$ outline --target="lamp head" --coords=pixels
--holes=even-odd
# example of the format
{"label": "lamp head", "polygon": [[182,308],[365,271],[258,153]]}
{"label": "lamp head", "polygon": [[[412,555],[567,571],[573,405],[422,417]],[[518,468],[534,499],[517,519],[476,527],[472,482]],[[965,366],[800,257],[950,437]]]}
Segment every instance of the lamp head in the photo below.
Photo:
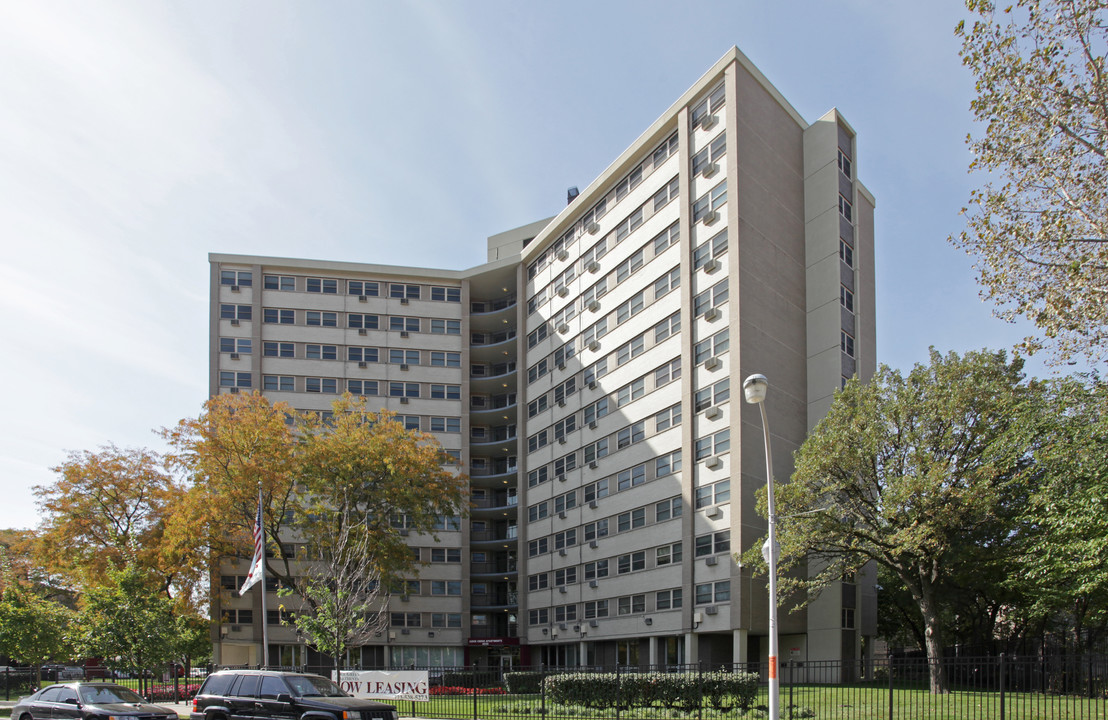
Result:
{"label": "lamp head", "polygon": [[753,374],[744,380],[743,387],[746,403],[756,404],[764,402],[767,394],[768,386],[768,382],[765,376],[761,374]]}

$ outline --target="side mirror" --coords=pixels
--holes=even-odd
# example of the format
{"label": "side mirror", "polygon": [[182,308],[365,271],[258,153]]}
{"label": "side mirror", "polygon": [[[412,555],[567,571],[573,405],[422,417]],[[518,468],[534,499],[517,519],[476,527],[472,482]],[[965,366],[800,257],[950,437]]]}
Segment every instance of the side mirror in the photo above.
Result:
{"label": "side mirror", "polygon": [[279,693],[276,698],[276,702],[287,703],[292,703],[292,698],[291,694],[287,693]]}
{"label": "side mirror", "polygon": [[65,705],[66,704],[79,705],[79,701],[77,698],[73,697],[69,697],[64,700]]}

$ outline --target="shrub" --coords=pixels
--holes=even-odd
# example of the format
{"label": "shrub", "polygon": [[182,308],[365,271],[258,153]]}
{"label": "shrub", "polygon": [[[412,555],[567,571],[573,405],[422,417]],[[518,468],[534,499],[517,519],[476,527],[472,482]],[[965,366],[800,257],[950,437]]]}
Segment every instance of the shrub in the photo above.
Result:
{"label": "shrub", "polygon": [[745,710],[751,707],[757,692],[758,676],[748,673],[732,673],[718,671],[705,673],[569,673],[549,676],[543,680],[543,687],[552,702],[565,705],[581,705],[592,709],[626,708],[660,705],[668,709],[689,711],[698,708],[702,702],[714,710],[725,712],[735,707]]}
{"label": "shrub", "polygon": [[504,677],[507,686],[508,692],[515,694],[536,694],[540,692],[544,673],[538,672],[524,672],[512,672],[506,673]]}

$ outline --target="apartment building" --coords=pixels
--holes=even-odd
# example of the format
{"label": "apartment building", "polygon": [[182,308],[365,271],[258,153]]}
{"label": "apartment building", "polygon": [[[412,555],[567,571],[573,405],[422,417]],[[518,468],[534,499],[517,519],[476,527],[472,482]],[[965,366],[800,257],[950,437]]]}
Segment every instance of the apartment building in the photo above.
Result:
{"label": "apartment building", "polygon": [[[379,666],[483,664],[492,666],[758,662],[767,656],[768,601],[764,577],[756,577],[734,557],[761,542],[766,523],[755,511],[755,493],[765,484],[762,430],[757,409],[742,402],[742,378],[759,371],[769,377],[774,460],[779,483],[791,475],[791,457],[847,377],[869,378],[875,370],[873,198],[857,179],[856,134],[836,110],[807,123],[736,47],[721,59],[555,217],[488,238],[488,264],[461,271],[215,254],[211,255],[211,393],[259,390],[298,408],[325,411],[338,392],[360,394],[401,416],[407,425],[434,433],[470,474],[472,511],[464,518],[444,518],[438,542],[413,534],[409,539],[423,563],[405,592],[389,601],[390,627],[350,661]],[[875,577],[864,573],[828,590],[802,611],[781,614],[782,660],[859,659],[876,631]],[[270,623],[271,661],[311,662],[309,652],[276,617],[260,618],[260,600],[215,592],[212,615],[225,619],[214,638],[220,663],[257,662],[262,620]],[[212,585],[231,586],[246,564],[229,558]]]}

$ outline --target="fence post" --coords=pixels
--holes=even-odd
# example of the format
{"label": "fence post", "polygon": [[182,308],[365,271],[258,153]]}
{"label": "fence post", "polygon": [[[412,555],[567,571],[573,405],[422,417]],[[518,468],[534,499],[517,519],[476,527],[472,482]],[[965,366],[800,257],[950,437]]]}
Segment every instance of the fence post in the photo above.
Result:
{"label": "fence post", "polygon": [[1000,696],[999,700],[1000,704],[999,711],[999,720],[1005,720],[1005,653],[1001,653],[999,657],[999,684]]}
{"label": "fence post", "polygon": [[472,704],[473,714],[473,720],[478,720],[478,709],[477,686],[477,679],[478,665],[475,663],[471,665],[471,676],[472,696],[473,700]]}
{"label": "fence post", "polygon": [[540,705],[544,719],[546,716],[546,706],[545,701],[546,697],[545,688],[545,682],[546,676],[545,672],[546,668],[540,665],[538,672],[543,673],[539,681],[540,685]]}
{"label": "fence post", "polygon": [[615,666],[616,684],[615,713],[616,720],[619,720],[621,707],[620,706],[622,693],[621,693],[620,670],[618,659]]}
{"label": "fence post", "polygon": [[10,667],[5,666],[5,701],[10,700],[10,690],[11,678]]}
{"label": "fence post", "polygon": [[698,720],[703,720],[704,693],[703,692],[703,662],[699,660],[697,665],[698,677],[698,693],[699,697],[698,708]]}
{"label": "fence post", "polygon": [[793,716],[794,700],[794,684],[792,675],[793,671],[789,668],[795,667],[795,661],[791,666],[789,661],[785,661],[783,665],[786,670],[786,675],[789,691],[789,703],[788,714],[789,720],[792,720]]}
{"label": "fence post", "polygon": [[888,700],[889,720],[893,720],[894,716],[894,701],[893,678],[893,665],[894,663],[892,655],[887,655],[886,659],[887,667],[887,672],[889,680],[888,692]]}
{"label": "fence post", "polygon": [[1087,683],[1088,691],[1088,697],[1091,699],[1095,698],[1094,683],[1094,678],[1093,657],[1091,654],[1086,656],[1088,667]]}

